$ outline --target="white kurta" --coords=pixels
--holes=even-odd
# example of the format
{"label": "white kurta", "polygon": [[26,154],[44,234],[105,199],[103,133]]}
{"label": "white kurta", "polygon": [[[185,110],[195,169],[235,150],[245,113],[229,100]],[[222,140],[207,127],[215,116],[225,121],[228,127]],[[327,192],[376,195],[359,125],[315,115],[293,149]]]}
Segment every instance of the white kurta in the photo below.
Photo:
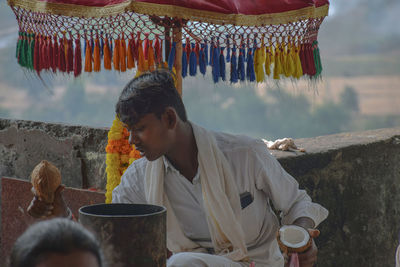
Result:
{"label": "white kurta", "polygon": [[[299,190],[297,181],[284,170],[276,159],[271,155],[263,141],[244,136],[240,136],[221,133],[214,133],[218,146],[225,156],[232,168],[232,171],[239,193],[249,192],[253,197],[253,202],[242,210],[242,224],[249,256],[258,266],[283,266],[283,258],[279,250],[276,240],[276,233],[279,227],[279,222],[271,207],[281,212],[281,224],[290,224],[300,217],[309,217],[314,221],[316,226],[327,217],[328,211],[318,204],[312,202],[304,190]],[[212,248],[210,236],[204,210],[199,173],[197,173],[192,183],[180,174],[164,156],[165,166],[165,181],[164,188],[178,220],[186,236],[206,248]],[[147,160],[143,158],[132,163],[122,177],[120,185],[113,190],[113,203],[146,203],[144,185]]]}

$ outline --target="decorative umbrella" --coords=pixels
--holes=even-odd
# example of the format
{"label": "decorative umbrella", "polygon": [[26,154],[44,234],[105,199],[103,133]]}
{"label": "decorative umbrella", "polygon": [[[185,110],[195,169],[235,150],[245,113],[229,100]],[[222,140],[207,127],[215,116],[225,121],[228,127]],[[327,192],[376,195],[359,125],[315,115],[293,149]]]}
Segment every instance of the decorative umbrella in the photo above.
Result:
{"label": "decorative umbrella", "polygon": [[[98,72],[102,69],[124,72],[135,67],[138,73],[162,66],[175,70],[178,91],[182,94],[182,78],[199,74],[203,75],[211,69],[213,82],[228,80],[233,83],[240,81],[252,81],[263,82],[266,76],[276,80],[285,77],[295,79],[305,76],[310,79],[317,79],[321,74],[322,68],[317,39],[318,30],[324,18],[328,14],[329,0],[193,0],[54,0],[7,0],[15,14],[19,25],[19,35],[16,51],[17,62],[23,67],[36,72],[39,76],[42,71],[68,73],[78,76],[83,72]],[[117,117],[108,134],[107,157],[106,161],[107,183],[106,203],[111,202],[112,191],[120,182],[121,175],[133,160],[141,156],[128,142],[129,134]]]}
{"label": "decorative umbrella", "polygon": [[47,71],[69,73],[79,76],[81,72],[98,72],[102,69],[124,72],[128,69],[136,68],[140,72],[153,69],[161,65],[166,65],[177,72],[177,89],[182,93],[182,77],[204,74],[210,67],[214,82],[229,80],[233,83],[244,80],[262,82],[266,75],[278,80],[282,77],[292,77],[298,79],[303,76],[313,79],[320,77],[322,69],[317,40],[317,36],[320,25],[328,12],[329,0],[287,0],[283,1],[269,0],[197,0],[191,1],[175,0],[7,0],[15,14],[19,25],[19,36],[16,53],[19,65],[38,72]]}

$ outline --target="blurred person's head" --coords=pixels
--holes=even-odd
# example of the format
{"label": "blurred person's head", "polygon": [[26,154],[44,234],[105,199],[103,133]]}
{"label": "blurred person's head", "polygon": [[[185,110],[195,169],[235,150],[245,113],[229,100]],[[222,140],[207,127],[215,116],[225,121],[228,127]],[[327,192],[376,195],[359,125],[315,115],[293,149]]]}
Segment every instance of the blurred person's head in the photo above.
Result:
{"label": "blurred person's head", "polygon": [[10,257],[10,267],[62,267],[66,266],[81,267],[103,267],[103,257],[100,245],[95,236],[78,223],[67,219],[59,218],[50,220],[42,221],[31,226],[18,238],[13,247]]}

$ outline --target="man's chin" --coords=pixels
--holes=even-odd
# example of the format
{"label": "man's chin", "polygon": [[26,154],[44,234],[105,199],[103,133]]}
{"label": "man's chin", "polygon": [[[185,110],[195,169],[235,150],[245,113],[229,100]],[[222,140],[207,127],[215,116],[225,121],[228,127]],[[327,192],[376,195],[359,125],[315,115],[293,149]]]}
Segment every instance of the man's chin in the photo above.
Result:
{"label": "man's chin", "polygon": [[144,157],[149,161],[154,161],[160,158],[162,156],[154,156],[145,154]]}

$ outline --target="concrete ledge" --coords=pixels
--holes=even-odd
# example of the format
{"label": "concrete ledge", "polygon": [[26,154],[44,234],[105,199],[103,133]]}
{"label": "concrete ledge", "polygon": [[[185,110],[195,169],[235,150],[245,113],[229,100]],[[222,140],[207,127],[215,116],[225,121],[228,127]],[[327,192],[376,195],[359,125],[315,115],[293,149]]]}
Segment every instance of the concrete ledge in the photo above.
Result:
{"label": "concrete ledge", "polygon": [[[394,266],[394,256],[398,236],[400,217],[400,128],[394,128],[361,132],[347,133],[295,140],[296,146],[306,148],[307,153],[271,151],[278,159],[284,168],[299,181],[300,187],[305,189],[315,201],[320,203],[330,211],[328,219],[320,225],[321,235],[317,240],[319,248],[318,266]],[[30,173],[36,164],[44,159],[54,162],[61,170],[64,185],[79,188],[95,187],[104,190],[106,182],[105,177],[105,148],[107,141],[107,129],[98,129],[80,126],[74,126],[36,122],[0,119],[0,176],[17,177],[29,180]]]}

